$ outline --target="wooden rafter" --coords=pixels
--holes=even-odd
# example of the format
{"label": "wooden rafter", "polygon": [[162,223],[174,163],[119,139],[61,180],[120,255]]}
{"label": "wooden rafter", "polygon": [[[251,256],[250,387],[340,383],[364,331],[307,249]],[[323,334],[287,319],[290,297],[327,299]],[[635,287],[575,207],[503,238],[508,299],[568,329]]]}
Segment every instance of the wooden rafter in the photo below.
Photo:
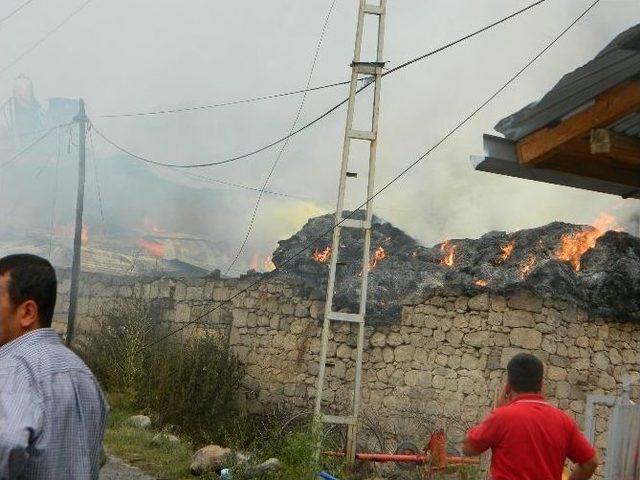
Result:
{"label": "wooden rafter", "polygon": [[524,165],[533,166],[540,164],[555,153],[564,145],[576,139],[587,136],[594,129],[601,128],[640,109],[640,81],[636,80],[613,88],[598,96],[592,105],[565,119],[555,126],[544,128],[535,132],[520,140],[517,144],[517,152],[520,163]]}

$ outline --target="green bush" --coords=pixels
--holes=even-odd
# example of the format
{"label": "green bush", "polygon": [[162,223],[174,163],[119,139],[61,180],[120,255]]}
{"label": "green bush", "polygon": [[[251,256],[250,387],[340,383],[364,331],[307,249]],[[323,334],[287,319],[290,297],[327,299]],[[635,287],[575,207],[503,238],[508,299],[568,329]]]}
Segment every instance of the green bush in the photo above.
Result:
{"label": "green bush", "polygon": [[224,424],[233,416],[235,394],[240,385],[244,372],[235,354],[213,336],[207,336],[202,338],[192,339],[181,345],[166,343],[151,352],[147,361],[148,369],[137,391],[137,403],[157,415],[163,424],[175,425],[182,431],[189,434],[197,441],[215,438]]}
{"label": "green bush", "polygon": [[135,391],[145,374],[147,353],[145,349],[161,333],[158,328],[157,313],[150,301],[134,297],[135,298],[117,300],[103,309],[98,325],[89,333],[77,338],[74,344],[74,348],[87,364],[106,390],[116,392]]}
{"label": "green bush", "polygon": [[179,430],[192,436],[195,441],[203,441],[218,437],[222,426],[232,418],[234,395],[244,374],[236,355],[229,351],[228,346],[215,337],[211,336],[188,340],[184,343],[177,343],[175,337],[164,338],[170,331],[159,323],[159,310],[152,301],[135,297],[117,301],[104,310],[98,325],[92,332],[77,339],[74,347],[94,373],[107,392],[126,397],[133,407],[155,417],[162,424],[174,426]]}

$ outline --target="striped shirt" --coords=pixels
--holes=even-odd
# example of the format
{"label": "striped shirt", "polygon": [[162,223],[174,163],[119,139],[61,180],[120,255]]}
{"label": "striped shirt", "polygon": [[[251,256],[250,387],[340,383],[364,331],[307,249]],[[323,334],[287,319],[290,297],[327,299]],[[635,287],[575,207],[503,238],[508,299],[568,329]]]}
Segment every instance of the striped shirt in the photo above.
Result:
{"label": "striped shirt", "polygon": [[64,346],[56,332],[49,328],[40,328],[25,334],[0,347],[0,480],[66,479],[73,480],[98,479],[99,460],[109,407],[96,380],[88,368],[76,354]]}

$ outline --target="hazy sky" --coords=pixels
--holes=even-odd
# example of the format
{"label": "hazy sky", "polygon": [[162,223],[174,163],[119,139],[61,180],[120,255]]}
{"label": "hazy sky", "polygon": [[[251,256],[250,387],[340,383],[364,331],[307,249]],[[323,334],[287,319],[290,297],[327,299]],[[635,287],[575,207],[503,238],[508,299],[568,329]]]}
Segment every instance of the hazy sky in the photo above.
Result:
{"label": "hazy sky", "polygon": [[[84,10],[20,62],[0,76],[0,99],[10,95],[14,77],[23,72],[33,80],[37,97],[84,97],[97,128],[129,149],[161,161],[195,163],[214,160],[253,149],[287,133],[299,104],[300,96],[193,113],[126,119],[98,118],[103,114],[200,105],[297,89],[305,85],[319,33],[331,0],[218,1],[214,0],[93,0]],[[623,212],[639,205],[636,201],[476,172],[470,166],[469,155],[482,153],[482,137],[500,119],[543,95],[563,74],[587,62],[618,33],[640,21],[640,3],[635,0],[604,0],[504,93],[410,173],[376,200],[375,211],[429,245],[445,237],[474,237],[493,229],[508,230],[537,226],[553,220],[589,223],[604,209]],[[377,185],[381,185],[425,151],[566,27],[593,0],[548,0],[543,5],[476,38],[386,78],[383,83]],[[270,252],[278,239],[293,233],[310,215],[334,209],[345,113],[343,109],[290,141],[269,188],[307,198],[303,201],[268,197],[260,210],[251,249]],[[385,55],[390,67],[464,35],[531,2],[511,0],[389,0]],[[37,0],[0,26],[0,67],[8,64],[85,0]],[[315,85],[348,79],[352,54],[357,1],[337,0],[311,84]],[[204,175],[256,186],[262,183],[278,149],[272,149],[244,161],[199,171]],[[216,225],[212,231],[234,243],[240,242],[257,194],[229,192],[237,197],[227,225]],[[310,93],[300,121],[310,120],[345,97],[346,87]],[[24,1],[1,0],[0,18]],[[114,150],[95,139],[99,155],[107,160]],[[184,177],[165,170],[162,175],[185,183]],[[351,195],[347,206],[362,202],[362,194]],[[129,192],[133,201],[141,192]]]}

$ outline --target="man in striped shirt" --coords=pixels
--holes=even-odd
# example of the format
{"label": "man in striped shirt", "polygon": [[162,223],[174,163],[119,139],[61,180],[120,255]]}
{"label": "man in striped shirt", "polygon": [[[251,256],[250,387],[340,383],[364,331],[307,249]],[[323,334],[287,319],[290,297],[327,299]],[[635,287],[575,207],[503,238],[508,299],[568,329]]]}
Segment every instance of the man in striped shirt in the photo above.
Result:
{"label": "man in striped shirt", "polygon": [[73,480],[98,479],[99,461],[109,407],[95,378],[79,357],[63,345],[57,333],[50,328],[56,300],[57,281],[54,269],[48,261],[33,255],[21,254],[0,258],[0,479],[66,479]]}

